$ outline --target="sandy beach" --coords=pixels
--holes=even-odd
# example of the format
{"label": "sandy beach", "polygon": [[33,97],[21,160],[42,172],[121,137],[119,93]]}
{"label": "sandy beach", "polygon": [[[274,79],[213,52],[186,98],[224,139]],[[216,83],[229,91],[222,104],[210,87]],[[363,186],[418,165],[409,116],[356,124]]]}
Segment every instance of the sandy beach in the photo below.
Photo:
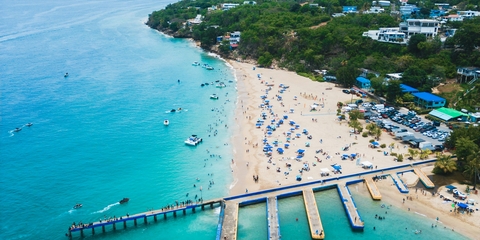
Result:
{"label": "sandy beach", "polygon": [[[397,162],[389,153],[386,157],[383,151],[408,154],[408,147],[403,145],[386,132],[382,133],[379,143],[388,145],[395,143],[394,149],[369,148],[369,140],[374,137],[364,137],[352,133],[347,121],[339,121],[336,115],[338,102],[351,103],[360,97],[343,93],[341,88],[332,83],[316,82],[288,71],[262,68],[257,68],[251,64],[234,61],[229,61],[235,70],[237,81],[238,100],[235,116],[237,125],[233,139],[234,147],[234,157],[231,164],[234,180],[230,189],[231,195],[297,183],[296,176],[301,175],[302,182],[322,179],[321,169],[329,169],[330,176],[334,176],[332,164],[341,164],[341,174],[347,174],[370,171],[361,167],[360,163],[364,161],[372,162],[374,168],[383,168],[403,164],[411,161]],[[439,217],[445,226],[452,228],[473,239],[480,234],[480,214],[464,216],[450,213],[447,205],[437,196],[422,196],[404,204],[400,201],[407,196],[402,194],[388,180],[378,184],[384,200],[398,206],[420,212],[431,218]],[[284,150],[283,154],[277,153],[277,147],[273,147],[270,157],[264,151],[264,138],[272,146],[275,140]],[[266,128],[272,122],[276,123],[281,119],[285,121],[268,135]],[[341,160],[343,154],[357,154],[355,159]],[[295,159],[300,148],[306,151],[300,161]],[[262,113],[266,114],[263,126],[256,127],[257,120],[262,120]],[[292,131],[289,123],[292,119],[299,127]],[[280,93],[280,84],[288,86],[284,92]],[[262,96],[266,96],[271,107],[266,106]],[[317,111],[311,111],[311,105],[318,104]],[[361,120],[362,126],[366,126],[365,121]],[[287,149],[283,146],[286,143],[290,145]],[[309,134],[302,134],[304,128]],[[442,187],[436,190],[441,193]],[[258,182],[253,178],[258,176]],[[291,131],[291,136],[286,135]],[[349,149],[344,151],[345,146]]]}

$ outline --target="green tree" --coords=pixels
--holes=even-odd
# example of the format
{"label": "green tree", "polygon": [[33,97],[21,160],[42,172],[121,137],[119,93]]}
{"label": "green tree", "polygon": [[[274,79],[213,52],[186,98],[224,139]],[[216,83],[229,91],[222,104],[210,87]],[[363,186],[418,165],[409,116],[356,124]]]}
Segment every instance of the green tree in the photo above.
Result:
{"label": "green tree", "polygon": [[409,148],[408,151],[409,156],[413,157],[411,158],[415,158],[419,155],[419,151],[416,149]]}
{"label": "green tree", "polygon": [[377,129],[376,127],[373,131],[373,135],[375,136],[376,140],[379,140],[381,135],[382,135],[383,132],[382,129],[377,127]]}
{"label": "green tree", "polygon": [[476,47],[480,46],[480,20],[477,18],[465,22],[462,27],[458,30],[456,32],[454,36],[454,41],[455,39],[456,44],[460,45],[466,52],[468,52],[472,51]]}
{"label": "green tree", "polygon": [[421,55],[421,52],[418,45],[421,43],[426,42],[427,40],[425,35],[423,34],[416,34],[412,36],[409,39],[407,49],[408,47],[408,51],[417,56]]}
{"label": "green tree", "polygon": [[356,69],[346,61],[342,61],[342,66],[337,70],[336,75],[337,81],[343,85],[344,87],[349,88],[353,86],[358,75]]}
{"label": "green tree", "polygon": [[364,114],[359,111],[359,110],[356,109],[349,112],[349,119],[353,121],[354,120],[362,119],[364,118]]}
{"label": "green tree", "polygon": [[461,161],[466,162],[467,158],[472,155],[479,150],[479,146],[476,144],[471,140],[468,138],[462,137],[457,140],[457,141],[455,145],[455,153],[459,161]]}
{"label": "green tree", "polygon": [[476,189],[476,181],[478,177],[479,179],[480,159],[480,149],[478,148],[467,157],[467,162],[465,166],[464,173],[467,177],[471,179],[473,178],[474,185],[474,189]]}
{"label": "green tree", "polygon": [[388,82],[387,90],[387,94],[386,98],[388,102],[390,102],[395,103],[395,99],[396,101],[397,97],[402,96],[402,90],[400,86],[400,81],[396,80],[392,80]]}
{"label": "green tree", "polygon": [[375,90],[375,94],[379,96],[383,96],[386,91],[387,86],[383,77],[376,77],[371,79],[371,87]]}
{"label": "green tree", "polygon": [[362,124],[357,120],[352,120],[348,123],[349,125],[349,126],[353,128],[355,132],[359,132],[360,128],[362,128]]}
{"label": "green tree", "polygon": [[420,159],[427,159],[428,157],[432,152],[431,150],[427,149],[423,150],[421,150],[420,153]]}
{"label": "green tree", "polygon": [[440,154],[442,155],[437,156],[437,160],[435,163],[434,169],[433,172],[438,173],[445,174],[449,174],[457,170],[457,166],[456,161],[453,160],[450,155],[446,155]]}
{"label": "green tree", "polygon": [[402,98],[402,99],[404,103],[413,102],[414,100],[414,96],[412,94],[408,93],[407,93],[403,95]]}
{"label": "green tree", "polygon": [[[427,78],[428,78],[427,73],[422,69],[416,65],[413,65],[408,68],[405,71],[402,75],[402,82],[407,85],[416,88],[421,86],[425,83]],[[420,35],[422,34],[418,34],[416,35]]]}

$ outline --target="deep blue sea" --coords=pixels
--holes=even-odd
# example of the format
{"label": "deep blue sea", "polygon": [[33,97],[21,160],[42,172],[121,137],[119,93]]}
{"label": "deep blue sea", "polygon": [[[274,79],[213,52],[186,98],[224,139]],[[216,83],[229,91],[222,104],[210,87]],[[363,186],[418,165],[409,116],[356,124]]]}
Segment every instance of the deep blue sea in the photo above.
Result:
{"label": "deep blue sea", "polygon": [[[225,62],[200,50],[190,41],[167,37],[143,25],[149,13],[164,7],[172,1],[144,1],[122,0],[98,1],[47,0],[41,1],[0,1],[0,239],[64,239],[69,225],[74,222],[90,222],[110,217],[147,211],[180,201],[197,198],[211,199],[227,195],[231,183],[230,162],[232,155],[231,141],[236,95],[234,74]],[[103,234],[99,228],[95,237],[86,231],[86,239],[215,239],[219,210],[214,209],[151,223]],[[335,190],[317,196],[327,235],[337,239],[354,237],[377,238],[373,232],[352,233],[345,219],[335,217],[344,213]],[[304,215],[300,198],[282,199],[279,205],[283,239],[307,239]],[[250,206],[240,210],[239,239],[266,239],[266,229],[256,230],[260,226],[266,226],[265,207]],[[194,147],[185,146],[184,140],[193,133],[205,139],[201,145]],[[228,86],[222,89],[211,86],[200,87],[203,82],[224,81]],[[209,64],[216,69],[212,71],[191,65],[195,61]],[[363,211],[378,208],[375,203],[364,199]],[[396,221],[409,221],[402,218],[411,217],[402,212]],[[131,198],[128,203],[120,205],[118,201],[125,197]],[[396,239],[394,234],[383,232],[388,239]],[[219,100],[208,99],[213,92],[219,96]],[[295,226],[294,217],[300,218],[301,227]],[[77,202],[83,204],[82,209],[72,209]],[[170,120],[170,126],[163,126],[164,119]],[[172,113],[166,112],[179,108],[183,111]],[[430,239],[427,234],[415,238]]]}

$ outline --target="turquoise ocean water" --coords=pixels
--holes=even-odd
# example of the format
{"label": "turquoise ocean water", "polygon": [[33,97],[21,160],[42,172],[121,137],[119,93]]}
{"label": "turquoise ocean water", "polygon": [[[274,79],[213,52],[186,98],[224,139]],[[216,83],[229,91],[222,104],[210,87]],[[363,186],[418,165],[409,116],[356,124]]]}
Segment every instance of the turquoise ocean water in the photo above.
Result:
{"label": "turquoise ocean water", "polygon": [[[0,165],[0,239],[67,239],[64,235],[72,222],[90,222],[105,218],[157,209],[174,202],[197,198],[211,199],[226,195],[232,180],[229,163],[232,156],[230,141],[232,134],[234,102],[236,98],[235,85],[231,69],[222,61],[201,51],[189,41],[166,37],[144,25],[147,15],[172,1],[136,1],[126,0],[96,1],[46,0],[38,2],[0,1]],[[110,231],[93,236],[86,231],[86,239],[215,239],[219,210],[215,209],[194,214],[181,215],[145,225],[130,226],[125,230]],[[378,239],[382,236],[388,239],[405,239],[411,236],[421,239],[433,239],[435,235],[396,235],[395,231],[386,231],[380,222],[376,233],[368,229],[363,233],[351,232],[336,192],[329,190],[317,196],[326,234],[331,239],[351,238]],[[279,201],[281,231],[285,239],[308,239],[301,197],[295,197]],[[266,226],[265,206],[255,205],[240,209],[239,239],[266,239],[266,229],[258,230],[258,226]],[[407,222],[411,219],[423,219],[398,210],[399,215],[392,214],[384,223]],[[204,138],[204,143],[196,147],[186,147],[183,141],[192,133]],[[363,211],[373,211],[379,207],[367,198],[356,202]],[[228,86],[222,89],[209,86],[201,88],[200,83],[224,80]],[[216,70],[210,71],[190,65],[194,61],[211,64]],[[118,201],[126,196],[132,200],[127,204],[119,205]],[[216,101],[208,99],[213,92],[221,97]],[[176,113],[165,113],[172,108],[184,110]],[[78,202],[84,206],[76,211],[72,207]],[[170,124],[167,128],[163,124],[164,119],[169,119]],[[443,239],[459,236],[444,234]],[[30,128],[24,125],[29,122],[34,123]],[[16,128],[23,128],[18,132],[12,132]],[[298,216],[299,222],[292,220]]]}

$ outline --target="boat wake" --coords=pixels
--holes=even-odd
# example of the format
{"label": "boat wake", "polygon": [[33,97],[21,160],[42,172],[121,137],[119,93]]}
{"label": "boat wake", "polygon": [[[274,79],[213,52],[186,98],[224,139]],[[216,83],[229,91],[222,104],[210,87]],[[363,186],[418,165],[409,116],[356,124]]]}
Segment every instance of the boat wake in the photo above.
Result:
{"label": "boat wake", "polygon": [[119,202],[115,202],[117,203],[111,204],[107,206],[101,210],[91,213],[92,214],[102,213],[109,210],[111,207],[121,204]]}

